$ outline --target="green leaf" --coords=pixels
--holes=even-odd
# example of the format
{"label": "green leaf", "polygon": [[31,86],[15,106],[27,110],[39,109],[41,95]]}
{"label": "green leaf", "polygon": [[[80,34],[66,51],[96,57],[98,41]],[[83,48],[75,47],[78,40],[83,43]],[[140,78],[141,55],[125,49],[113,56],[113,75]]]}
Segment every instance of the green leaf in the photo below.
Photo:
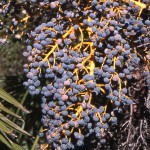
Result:
{"label": "green leaf", "polygon": [[3,122],[0,121],[0,130],[8,134],[13,133],[11,132],[13,131],[8,128],[6,126]]}
{"label": "green leaf", "polygon": [[23,134],[31,136],[29,133],[25,131],[17,125],[5,117],[4,115],[0,114],[0,120],[1,120],[10,126],[14,129],[21,133],[23,133]]}
{"label": "green leaf", "polygon": [[16,100],[9,94],[1,88],[0,89],[0,97],[10,103],[17,107],[23,111],[27,113],[28,113],[30,112],[26,109]]}
{"label": "green leaf", "polygon": [[10,110],[5,107],[1,104],[0,105],[0,109],[5,112],[21,120],[21,117]]}
{"label": "green leaf", "polygon": [[[23,104],[25,101],[28,95],[28,91],[27,89],[20,103],[23,105]],[[17,108],[16,114],[19,114],[20,110],[21,109]],[[13,122],[15,122],[16,118],[13,118]]]}
{"label": "green leaf", "polygon": [[[31,150],[35,150],[35,148],[37,145],[40,138],[39,135],[37,135],[32,146]],[[39,131],[40,132],[44,131],[43,130],[42,126]]]}
{"label": "green leaf", "polygon": [[2,142],[10,148],[10,149],[15,150],[24,150],[21,146],[17,144],[12,142],[7,136],[5,133],[4,134],[2,130],[1,132],[2,134],[0,134],[0,141]]}
{"label": "green leaf", "polygon": [[11,149],[12,149],[12,146],[11,145],[5,137],[1,134],[0,135],[0,141],[2,142]]}
{"label": "green leaf", "polygon": [[23,147],[22,147],[19,145],[15,143],[13,143],[11,144],[14,149],[17,150],[24,150]]}

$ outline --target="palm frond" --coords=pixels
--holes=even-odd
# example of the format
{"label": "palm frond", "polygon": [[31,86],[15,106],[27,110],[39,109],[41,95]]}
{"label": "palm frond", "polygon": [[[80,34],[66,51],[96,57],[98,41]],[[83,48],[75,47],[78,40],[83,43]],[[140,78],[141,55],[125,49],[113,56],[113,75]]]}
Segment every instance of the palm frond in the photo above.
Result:
{"label": "palm frond", "polygon": [[24,124],[24,120],[19,115],[15,113],[8,107],[3,105],[4,102],[9,104],[13,106],[11,107],[15,107],[18,109],[16,110],[21,110],[26,113],[29,113],[29,111],[25,108],[14,98],[11,95],[1,88],[0,89],[0,141],[6,145],[9,148],[13,150],[23,150],[23,148],[18,144],[14,142],[13,142],[12,138],[16,138],[17,137],[16,132],[29,136],[31,136],[31,135],[19,126],[13,122],[10,118],[10,116],[11,116],[23,122]]}

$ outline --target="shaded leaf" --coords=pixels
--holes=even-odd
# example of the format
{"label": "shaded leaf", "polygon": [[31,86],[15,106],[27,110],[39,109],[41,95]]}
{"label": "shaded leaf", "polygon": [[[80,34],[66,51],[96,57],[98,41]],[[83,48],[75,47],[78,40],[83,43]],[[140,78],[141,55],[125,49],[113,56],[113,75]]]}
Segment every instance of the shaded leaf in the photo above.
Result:
{"label": "shaded leaf", "polygon": [[23,147],[22,147],[19,145],[15,143],[13,143],[11,144],[14,149],[17,150],[24,150]]}
{"label": "shaded leaf", "polygon": [[12,147],[8,140],[1,134],[0,135],[0,141],[2,142],[11,149]]}
{"label": "shaded leaf", "polygon": [[[31,150],[35,150],[35,148],[37,145],[40,138],[39,135],[37,135],[32,146]],[[42,126],[39,131],[40,132],[44,131],[43,130]]]}
{"label": "shaded leaf", "polygon": [[0,119],[4,122],[10,126],[14,129],[26,135],[32,136],[27,132],[25,131],[17,125],[5,117],[4,115],[0,114]]}
{"label": "shaded leaf", "polygon": [[26,109],[16,100],[9,94],[1,88],[0,89],[0,97],[10,103],[19,108],[23,111],[27,113],[28,113],[30,112]]}

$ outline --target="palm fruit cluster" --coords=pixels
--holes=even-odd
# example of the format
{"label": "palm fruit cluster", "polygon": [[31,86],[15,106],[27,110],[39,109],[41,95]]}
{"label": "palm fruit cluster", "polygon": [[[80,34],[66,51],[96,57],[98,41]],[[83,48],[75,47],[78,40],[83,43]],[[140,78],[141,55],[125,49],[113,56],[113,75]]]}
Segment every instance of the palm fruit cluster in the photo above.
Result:
{"label": "palm fruit cluster", "polygon": [[[40,94],[42,98],[41,106],[43,115],[41,119],[44,129],[40,136],[46,137],[47,143],[57,150],[62,150],[83,148],[85,143],[84,141],[89,138],[97,139],[101,145],[106,144],[108,131],[113,125],[117,124],[117,115],[113,112],[121,113],[122,109],[125,105],[130,105],[134,103],[134,99],[129,96],[127,85],[134,80],[133,74],[141,63],[147,64],[150,58],[149,54],[150,32],[150,21],[147,15],[144,19],[141,17],[143,9],[147,9],[146,1],[140,2],[132,0],[128,1],[122,0],[100,0],[59,0],[46,3],[49,7],[47,11],[55,12],[50,20],[37,26],[30,34],[30,41],[26,51],[23,53],[29,62],[23,66],[28,79],[24,83],[28,88],[31,95],[36,95]],[[149,70],[142,70],[148,86],[150,83]]]}

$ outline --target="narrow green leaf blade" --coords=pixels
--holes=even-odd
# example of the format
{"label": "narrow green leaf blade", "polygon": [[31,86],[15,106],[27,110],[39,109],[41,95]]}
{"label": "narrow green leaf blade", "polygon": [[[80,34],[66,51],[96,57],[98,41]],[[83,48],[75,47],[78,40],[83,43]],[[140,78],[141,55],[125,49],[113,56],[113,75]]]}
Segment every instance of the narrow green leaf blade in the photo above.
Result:
{"label": "narrow green leaf blade", "polygon": [[0,120],[2,120],[4,122],[17,131],[23,134],[31,136],[29,133],[25,131],[17,125],[11,121],[1,114],[0,115]]}
{"label": "narrow green leaf blade", "polygon": [[7,127],[6,127],[4,123],[0,121],[0,130],[8,134],[9,134],[13,132]]}
{"label": "narrow green leaf blade", "polygon": [[1,134],[0,135],[0,141],[5,144],[5,145],[11,149],[12,149],[12,146],[11,145],[5,137]]}
{"label": "narrow green leaf blade", "polygon": [[[39,135],[37,135],[32,146],[31,150],[35,150],[36,147],[40,138]],[[44,129],[41,127],[39,131],[40,132]]]}
{"label": "narrow green leaf blade", "polygon": [[17,150],[24,150],[23,147],[22,147],[19,145],[15,143],[13,143],[11,144],[14,149]]}
{"label": "narrow green leaf blade", "polygon": [[0,105],[0,109],[5,112],[19,119],[21,119],[21,117],[10,110],[6,108],[6,107],[1,104]]}
{"label": "narrow green leaf blade", "polygon": [[17,107],[23,111],[27,113],[28,113],[30,112],[26,109],[16,100],[9,94],[1,88],[0,89],[0,97],[10,103]]}

